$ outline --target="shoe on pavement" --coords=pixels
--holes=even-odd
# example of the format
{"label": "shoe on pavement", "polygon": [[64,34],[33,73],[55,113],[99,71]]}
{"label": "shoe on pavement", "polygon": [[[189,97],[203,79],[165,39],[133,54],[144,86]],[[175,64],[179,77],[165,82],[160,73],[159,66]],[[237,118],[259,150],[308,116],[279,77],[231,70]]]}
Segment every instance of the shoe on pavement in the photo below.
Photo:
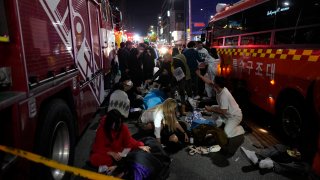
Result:
{"label": "shoe on pavement", "polygon": [[262,169],[272,169],[274,166],[273,161],[269,158],[268,158],[261,160],[259,163],[259,167]]}
{"label": "shoe on pavement", "polygon": [[258,158],[255,153],[256,152],[248,150],[243,147],[241,147],[241,149],[249,160],[254,164],[257,164],[258,162]]}
{"label": "shoe on pavement", "polygon": [[208,148],[209,150],[209,152],[217,152],[221,150],[221,147],[218,145],[214,145]]}
{"label": "shoe on pavement", "polygon": [[197,101],[193,100],[195,99],[189,98],[188,97],[188,101],[192,107],[192,108],[196,108],[197,106]]}

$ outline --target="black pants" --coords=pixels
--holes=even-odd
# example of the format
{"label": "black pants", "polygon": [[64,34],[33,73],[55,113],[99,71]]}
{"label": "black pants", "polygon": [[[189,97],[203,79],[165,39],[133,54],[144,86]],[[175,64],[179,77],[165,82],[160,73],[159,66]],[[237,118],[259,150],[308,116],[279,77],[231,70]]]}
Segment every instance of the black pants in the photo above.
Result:
{"label": "black pants", "polygon": [[310,171],[310,166],[306,163],[291,157],[287,153],[288,147],[281,144],[277,144],[277,145],[262,150],[258,153],[257,154],[260,160],[268,157],[272,159],[274,163],[274,170],[276,173],[283,174],[289,174],[296,173],[294,174],[304,175],[309,173]]}

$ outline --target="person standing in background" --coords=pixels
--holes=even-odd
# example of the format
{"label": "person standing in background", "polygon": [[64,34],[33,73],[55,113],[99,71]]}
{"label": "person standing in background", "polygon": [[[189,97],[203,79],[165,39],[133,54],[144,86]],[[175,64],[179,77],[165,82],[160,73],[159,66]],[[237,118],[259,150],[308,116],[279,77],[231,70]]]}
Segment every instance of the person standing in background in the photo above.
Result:
{"label": "person standing in background", "polygon": [[194,99],[198,99],[200,98],[198,90],[198,78],[200,78],[196,75],[196,71],[198,68],[198,64],[203,61],[199,56],[198,52],[194,49],[196,45],[194,41],[190,41],[187,45],[188,48],[184,50],[183,54],[186,57],[188,68],[189,66],[191,78],[191,83],[192,91]]}
{"label": "person standing in background", "polygon": [[[130,56],[130,52],[133,46],[133,43],[130,41],[126,41],[125,46],[124,48],[124,43],[120,44],[120,49],[118,53],[119,66],[119,70],[120,70],[122,75],[128,73],[129,71],[128,63],[129,63]],[[122,46],[123,48],[121,48]]]}

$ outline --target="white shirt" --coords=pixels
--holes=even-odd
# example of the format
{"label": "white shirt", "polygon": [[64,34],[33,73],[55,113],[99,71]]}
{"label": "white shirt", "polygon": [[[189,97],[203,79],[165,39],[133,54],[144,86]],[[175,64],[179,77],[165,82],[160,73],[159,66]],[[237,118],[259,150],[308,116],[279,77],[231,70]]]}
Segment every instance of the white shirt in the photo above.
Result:
{"label": "white shirt", "polygon": [[157,110],[156,108],[152,108],[152,109],[147,110],[141,115],[141,119],[142,123],[146,123],[153,122],[155,127],[154,134],[155,134],[156,138],[160,138],[162,120],[164,117],[163,111],[161,110]]}
{"label": "white shirt", "polygon": [[239,106],[227,88],[224,87],[220,93],[216,95],[216,99],[218,104],[221,110],[222,109],[227,109],[226,117],[238,116],[242,116],[242,113],[240,108],[239,107]]}

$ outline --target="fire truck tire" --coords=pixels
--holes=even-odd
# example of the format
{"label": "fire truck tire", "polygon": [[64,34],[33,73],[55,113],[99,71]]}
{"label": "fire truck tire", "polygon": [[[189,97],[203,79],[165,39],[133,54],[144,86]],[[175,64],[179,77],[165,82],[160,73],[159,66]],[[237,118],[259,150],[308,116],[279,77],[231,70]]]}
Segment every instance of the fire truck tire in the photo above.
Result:
{"label": "fire truck tire", "polygon": [[286,140],[293,142],[298,142],[298,141],[301,137],[304,129],[303,124],[303,120],[305,116],[305,111],[303,107],[303,103],[297,101],[292,98],[293,99],[288,99],[282,103],[279,116],[280,123],[278,124],[280,125]]}
{"label": "fire truck tire", "polygon": [[[42,125],[39,129],[37,136],[36,142],[37,142],[35,151],[41,155],[62,163],[71,165],[73,163],[75,148],[75,138],[74,117],[70,109],[67,104],[63,100],[59,99],[54,99],[45,105],[40,114]],[[56,169],[52,169],[41,165],[36,165],[34,174],[36,177],[32,179],[52,179],[57,180],[66,179],[70,179],[70,174]]]}

